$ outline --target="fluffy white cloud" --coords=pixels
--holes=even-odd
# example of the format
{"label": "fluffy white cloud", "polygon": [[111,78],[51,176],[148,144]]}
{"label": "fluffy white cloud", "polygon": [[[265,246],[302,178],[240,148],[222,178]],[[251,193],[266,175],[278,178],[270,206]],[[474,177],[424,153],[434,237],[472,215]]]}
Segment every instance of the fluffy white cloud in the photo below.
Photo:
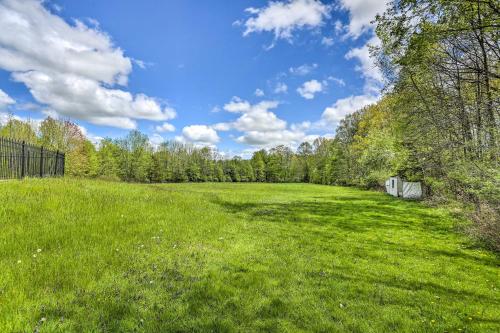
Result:
{"label": "fluffy white cloud", "polygon": [[131,119],[145,119],[159,121],[171,119],[175,113],[170,107],[162,108],[158,101],[142,94],[133,95],[123,90],[104,88],[96,81],[78,76],[67,74],[52,73],[51,75],[36,71],[18,72],[13,73],[14,80],[24,83],[38,102],[49,105],[53,110],[59,114],[85,120],[98,125],[107,125],[130,129],[135,128],[137,124]]}
{"label": "fluffy white cloud", "polygon": [[303,83],[303,85],[298,88],[297,91],[303,98],[308,99],[314,99],[316,93],[322,92],[324,88],[324,84],[316,80],[311,80]]}
{"label": "fluffy white cloud", "polygon": [[293,75],[304,76],[309,74],[313,71],[318,67],[318,64],[314,63],[312,64],[304,64],[300,66],[296,67],[291,67],[289,68],[289,72]]}
{"label": "fluffy white cloud", "polygon": [[363,77],[366,79],[368,84],[380,83],[383,81],[383,77],[382,73],[375,63],[375,59],[370,56],[370,46],[374,46],[379,45],[380,41],[377,37],[373,37],[363,46],[358,48],[353,48],[345,55],[346,59],[351,59],[355,58],[359,60],[360,65],[356,66],[356,70],[362,73]]}
{"label": "fluffy white cloud", "polygon": [[333,105],[325,109],[322,115],[322,119],[327,125],[337,124],[341,120],[347,115],[352,113],[364,107],[377,102],[379,97],[376,95],[364,94],[366,95],[351,96],[341,99],[337,100]]}
{"label": "fluffy white cloud", "polygon": [[274,89],[274,93],[276,94],[287,93],[288,89],[288,87],[285,83],[281,82],[278,82],[275,87]]}
{"label": "fluffy white cloud", "polygon": [[126,84],[126,79],[132,68],[131,60],[123,55],[123,51],[113,46],[109,36],[102,32],[88,27],[81,21],[76,21],[75,26],[70,26],[62,19],[46,10],[40,1],[32,0],[17,1],[13,0],[5,0],[0,5],[0,30],[4,33],[0,34],[0,66],[6,70],[14,72],[33,70],[43,72],[51,72],[70,73],[109,84],[120,82]]}
{"label": "fluffy white cloud", "polygon": [[8,95],[2,90],[0,88],[0,109],[1,109],[11,104],[15,104],[15,101]]}
{"label": "fluffy white cloud", "polygon": [[240,113],[242,114],[236,121],[229,123],[216,124],[214,128],[221,130],[235,129],[242,132],[251,131],[281,130],[286,128],[286,122],[278,118],[274,113],[269,111],[278,107],[279,103],[275,101],[263,101],[257,104],[252,105],[247,101],[242,100],[235,96],[231,101],[224,106],[224,110],[235,113]]}
{"label": "fluffy white cloud", "polygon": [[212,126],[211,127],[216,130],[221,131],[228,131],[232,129],[232,124],[230,123],[218,123]]}
{"label": "fluffy white cloud", "polygon": [[246,29],[244,33],[245,36],[255,32],[273,32],[276,39],[291,39],[294,31],[306,28],[315,28],[321,26],[325,18],[329,16],[330,7],[317,0],[292,0],[288,1],[271,1],[266,7],[260,8],[247,8],[246,12],[253,16],[243,23]]}
{"label": "fluffy white cloud", "polygon": [[294,146],[301,142],[306,135],[302,132],[298,131],[284,130],[279,131],[269,131],[265,132],[259,131],[250,131],[241,136],[236,139],[237,142],[251,145],[255,146],[268,147],[272,147],[283,144],[284,145]]}
{"label": "fluffy white cloud", "polygon": [[278,107],[278,102],[263,102],[253,106],[251,111],[245,113],[234,122],[233,125],[234,128],[239,131],[268,131],[281,130],[286,128],[286,122],[278,118],[273,112],[270,112],[267,110]]}
{"label": "fluffy white cloud", "polygon": [[224,109],[229,112],[241,114],[239,118],[231,122],[217,124],[211,127],[218,130],[235,130],[243,133],[235,139],[237,142],[260,147],[269,147],[281,144],[290,145],[295,145],[300,142],[305,135],[304,131],[309,128],[311,124],[307,122],[291,125],[289,129],[286,121],[279,118],[276,114],[271,111],[279,106],[279,102],[275,101],[263,101],[256,104],[252,104],[237,97],[233,97],[231,101],[224,106]]}
{"label": "fluffy white cloud", "polygon": [[263,90],[261,89],[256,89],[254,93],[255,96],[260,97],[264,96],[265,95]]}
{"label": "fluffy white cloud", "polygon": [[175,126],[169,123],[166,122],[161,125],[155,127],[155,131],[158,132],[162,133],[163,132],[174,132],[175,130]]}
{"label": "fluffy white cloud", "polygon": [[126,85],[132,66],[132,60],[124,55],[121,49],[113,45],[111,38],[96,26],[89,27],[77,19],[73,26],[45,9],[42,2],[34,0],[17,1],[13,0],[3,0],[0,5],[0,68],[12,72],[14,80],[24,83],[38,102],[48,105],[55,112],[63,116],[86,120],[97,125],[106,125],[125,128],[136,128],[135,118],[159,121],[171,119],[175,114],[174,110],[163,105],[160,101],[142,94],[133,95],[127,91],[110,88],[115,85]]}
{"label": "fluffy white cloud", "polygon": [[234,113],[246,112],[251,109],[251,104],[247,101],[245,101],[240,98],[235,96],[230,102],[224,105],[223,109],[226,111]]}
{"label": "fluffy white cloud", "polygon": [[382,14],[386,8],[386,3],[390,0],[340,0],[340,4],[342,8],[349,11],[349,16],[350,18],[348,28],[348,34],[350,37],[357,38],[363,33],[370,30],[373,26],[372,22],[377,14]]}
{"label": "fluffy white cloud", "polygon": [[196,144],[203,145],[213,145],[217,143],[220,139],[216,131],[212,128],[208,126],[204,125],[192,125],[183,128],[182,133],[182,138],[177,137],[181,141],[185,141]]}

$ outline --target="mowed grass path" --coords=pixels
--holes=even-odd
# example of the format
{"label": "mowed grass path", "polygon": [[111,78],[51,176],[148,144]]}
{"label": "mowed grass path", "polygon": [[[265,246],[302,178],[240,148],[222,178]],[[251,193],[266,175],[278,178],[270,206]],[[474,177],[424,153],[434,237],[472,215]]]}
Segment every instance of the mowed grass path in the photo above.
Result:
{"label": "mowed grass path", "polygon": [[500,330],[499,260],[494,254],[472,247],[465,237],[453,232],[454,222],[445,212],[416,203],[397,200],[384,194],[347,188],[298,184],[187,184],[139,185],[96,181],[47,179],[1,182],[0,190],[0,332],[389,332],[496,332]]}

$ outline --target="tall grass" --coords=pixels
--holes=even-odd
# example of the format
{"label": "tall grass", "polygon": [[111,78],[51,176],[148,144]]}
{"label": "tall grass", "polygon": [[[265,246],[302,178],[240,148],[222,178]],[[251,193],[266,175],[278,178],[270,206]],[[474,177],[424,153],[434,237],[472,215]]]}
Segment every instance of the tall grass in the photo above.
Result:
{"label": "tall grass", "polygon": [[496,332],[500,329],[499,262],[494,254],[473,247],[465,237],[453,232],[454,222],[445,211],[427,208],[419,203],[401,201],[382,194],[348,188],[296,184],[202,184],[138,185],[87,180],[52,179],[2,182],[0,188],[0,332],[170,332],[297,331],[336,332]]}

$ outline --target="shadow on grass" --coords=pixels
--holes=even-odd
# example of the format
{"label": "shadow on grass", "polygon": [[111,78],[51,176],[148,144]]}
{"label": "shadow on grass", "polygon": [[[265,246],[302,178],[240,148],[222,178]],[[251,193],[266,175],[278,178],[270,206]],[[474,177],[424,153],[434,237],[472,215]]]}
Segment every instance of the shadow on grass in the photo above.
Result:
{"label": "shadow on grass", "polygon": [[218,198],[213,198],[212,202],[220,206],[228,212],[242,216],[250,220],[258,220],[272,222],[310,223],[319,226],[330,226],[356,232],[368,232],[374,229],[380,230],[381,228],[396,229],[414,229],[430,231],[434,233],[446,234],[452,230],[451,225],[447,225],[438,221],[439,215],[429,213],[427,209],[420,207],[416,203],[408,202],[396,202],[378,197],[371,199],[365,195],[361,197],[343,197],[339,199],[335,198],[328,201],[323,200],[307,201],[297,201],[284,203],[248,202],[242,203],[222,200]]}
{"label": "shadow on grass", "polygon": [[[212,197],[211,201],[232,214],[249,221],[258,221],[275,223],[292,238],[305,233],[317,240],[322,239],[327,242],[331,242],[334,236],[340,234],[344,235],[349,233],[377,235],[379,239],[370,243],[368,247],[384,248],[405,255],[423,257],[446,257],[450,259],[459,259],[472,261],[497,268],[499,262],[489,257],[481,257],[458,250],[454,251],[433,248],[431,244],[425,242],[417,246],[407,246],[397,239],[386,238],[386,234],[403,235],[420,238],[420,242],[426,239],[434,239],[433,242],[448,241],[450,235],[455,233],[453,223],[449,221],[442,221],[445,217],[416,202],[401,201],[374,193],[368,193],[361,196],[317,197],[315,201],[297,201],[282,203],[254,202],[236,202],[224,200],[217,196]],[[464,245],[459,241],[456,245]]]}

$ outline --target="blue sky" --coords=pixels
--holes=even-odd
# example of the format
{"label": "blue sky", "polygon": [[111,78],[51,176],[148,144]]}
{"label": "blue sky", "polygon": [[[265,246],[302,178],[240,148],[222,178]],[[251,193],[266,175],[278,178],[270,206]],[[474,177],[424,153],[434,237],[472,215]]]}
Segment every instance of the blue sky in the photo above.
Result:
{"label": "blue sky", "polygon": [[136,128],[149,135],[153,143],[169,139],[216,147],[223,153],[244,155],[256,149],[285,144],[294,147],[302,141],[332,135],[338,122],[343,116],[377,100],[382,82],[381,74],[368,55],[368,44],[377,44],[370,21],[385,8],[383,0],[343,0],[324,2],[318,0],[256,1],[201,1],[189,0],[167,1],[145,0],[70,1],[0,0],[0,71],[0,121],[5,122],[8,113],[20,118],[41,119],[49,115],[74,121],[80,125],[91,139],[123,136],[131,129]]}

